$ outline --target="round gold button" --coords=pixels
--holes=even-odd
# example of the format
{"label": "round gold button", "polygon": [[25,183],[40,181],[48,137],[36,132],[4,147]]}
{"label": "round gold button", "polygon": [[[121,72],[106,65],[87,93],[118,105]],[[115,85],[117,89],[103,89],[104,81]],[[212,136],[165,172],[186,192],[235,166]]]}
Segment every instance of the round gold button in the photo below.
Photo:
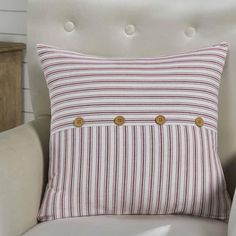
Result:
{"label": "round gold button", "polygon": [[198,116],[195,120],[195,124],[199,127],[202,127],[204,125],[204,121],[203,118],[199,117]]}
{"label": "round gold button", "polygon": [[122,116],[117,116],[114,120],[114,122],[115,124],[120,126],[124,124],[125,122],[125,118]]}
{"label": "round gold button", "polygon": [[73,126],[80,127],[84,125],[84,123],[85,123],[83,118],[81,117],[79,117],[75,119],[73,123],[75,125]]}
{"label": "round gold button", "polygon": [[162,125],[166,122],[166,118],[164,116],[160,115],[156,117],[155,120],[156,124],[161,125]]}

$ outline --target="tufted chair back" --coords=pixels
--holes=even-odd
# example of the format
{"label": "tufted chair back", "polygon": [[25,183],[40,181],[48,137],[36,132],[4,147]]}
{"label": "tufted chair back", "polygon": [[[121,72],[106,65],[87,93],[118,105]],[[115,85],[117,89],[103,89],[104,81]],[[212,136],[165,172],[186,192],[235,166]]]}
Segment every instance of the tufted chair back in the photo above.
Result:
{"label": "tufted chair back", "polygon": [[35,47],[37,43],[44,43],[79,52],[112,57],[144,57],[170,55],[174,53],[184,52],[224,41],[230,43],[230,50],[223,77],[220,93],[219,116],[219,153],[225,172],[229,191],[232,195],[236,183],[233,170],[236,165],[236,91],[236,25],[236,0],[223,1],[219,0],[178,0],[174,1],[158,0],[69,0],[29,0],[29,20],[28,31],[29,37],[28,42],[30,85],[33,108],[36,117],[50,115],[48,92],[46,85],[36,53]]}

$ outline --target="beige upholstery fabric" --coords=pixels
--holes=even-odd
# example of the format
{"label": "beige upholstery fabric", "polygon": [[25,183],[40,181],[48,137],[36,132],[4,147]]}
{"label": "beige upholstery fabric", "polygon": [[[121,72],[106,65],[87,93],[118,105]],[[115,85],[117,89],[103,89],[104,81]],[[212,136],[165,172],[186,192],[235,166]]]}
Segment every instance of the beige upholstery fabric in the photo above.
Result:
{"label": "beige upholstery fabric", "polygon": [[1,188],[0,193],[0,236],[18,236],[36,223],[36,218],[41,196],[43,184],[43,175],[44,167],[47,162],[43,157],[47,157],[49,131],[48,122],[49,118],[41,118],[36,121],[9,131],[0,134],[0,184]]}
{"label": "beige upholstery fabric", "polygon": [[46,223],[42,223],[38,225],[23,236],[67,236],[119,236],[227,236],[227,224],[217,221],[185,216],[95,216],[93,217],[85,217],[51,221]]}
{"label": "beige upholstery fabric", "polygon": [[235,236],[236,234],[236,195],[234,195],[233,205],[232,205],[231,209],[231,213],[229,221],[228,230],[228,236]]}

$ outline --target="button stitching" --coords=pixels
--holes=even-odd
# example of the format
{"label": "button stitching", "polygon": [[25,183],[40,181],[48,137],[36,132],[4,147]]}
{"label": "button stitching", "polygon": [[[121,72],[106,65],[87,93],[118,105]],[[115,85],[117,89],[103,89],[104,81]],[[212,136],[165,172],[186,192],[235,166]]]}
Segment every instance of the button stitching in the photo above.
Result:
{"label": "button stitching", "polygon": [[195,123],[198,127],[202,127],[204,125],[204,121],[202,117],[198,117],[195,119]]}
{"label": "button stitching", "polygon": [[166,118],[162,115],[158,115],[155,119],[156,124],[161,125],[162,125],[166,122]]}
{"label": "button stitching", "polygon": [[120,125],[119,126],[124,124],[125,122],[125,118],[122,116],[118,116],[116,117],[115,117],[114,122],[116,125]]}
{"label": "button stitching", "polygon": [[73,123],[74,125],[74,126],[78,127],[82,127],[83,126],[85,122],[83,118],[81,117],[79,117],[75,119]]}

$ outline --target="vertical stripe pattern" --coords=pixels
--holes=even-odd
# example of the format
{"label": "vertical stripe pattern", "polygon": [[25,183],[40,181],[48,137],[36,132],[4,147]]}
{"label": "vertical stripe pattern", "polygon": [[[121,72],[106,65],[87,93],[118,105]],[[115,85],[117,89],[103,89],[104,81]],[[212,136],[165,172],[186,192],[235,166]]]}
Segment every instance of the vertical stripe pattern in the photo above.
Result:
{"label": "vertical stripe pattern", "polygon": [[[193,52],[160,58],[126,59],[122,58],[112,59],[90,56],[58,49],[45,45],[38,45],[38,51],[49,89],[52,116],[51,127],[49,180],[44,198],[39,213],[39,220],[43,221],[69,217],[108,214],[185,214],[228,220],[230,203],[221,166],[217,152],[217,110],[219,86],[228,46],[224,43],[216,45]],[[125,116],[125,125],[117,126],[114,122],[114,118],[119,115]],[[76,117],[83,117],[84,123],[83,127],[74,127],[73,122]],[[155,124],[156,115],[163,115],[167,121],[162,125]],[[203,127],[198,127],[195,123],[196,117],[202,117],[204,121]]]}

